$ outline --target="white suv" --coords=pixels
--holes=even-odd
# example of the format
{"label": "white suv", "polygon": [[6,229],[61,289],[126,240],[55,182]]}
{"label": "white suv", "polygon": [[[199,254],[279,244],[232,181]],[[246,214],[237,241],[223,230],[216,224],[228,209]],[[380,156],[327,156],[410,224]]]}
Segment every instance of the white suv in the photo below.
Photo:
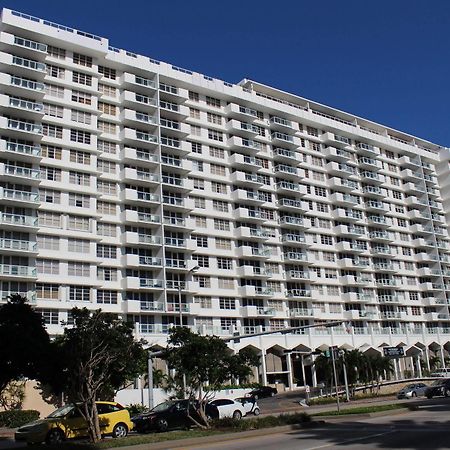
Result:
{"label": "white suv", "polygon": [[219,415],[219,419],[226,417],[231,417],[234,419],[240,419],[247,414],[245,409],[241,403],[230,399],[218,399],[209,403],[216,407],[218,411]]}

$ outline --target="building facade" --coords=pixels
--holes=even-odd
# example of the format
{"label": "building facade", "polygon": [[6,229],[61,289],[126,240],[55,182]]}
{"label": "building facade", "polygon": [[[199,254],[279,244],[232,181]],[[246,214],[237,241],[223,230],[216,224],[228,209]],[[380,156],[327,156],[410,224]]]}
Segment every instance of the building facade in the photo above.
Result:
{"label": "building facade", "polygon": [[[450,281],[450,250],[447,224],[450,210],[449,149],[247,79],[235,85],[110,46],[107,39],[3,8],[0,29],[0,299],[19,291],[37,306],[51,334],[62,332],[61,321],[71,322],[69,311],[74,306],[110,311],[134,323],[137,336],[163,348],[169,328],[180,323],[200,332],[225,336],[309,325],[318,325],[295,333],[252,337],[230,345],[236,350],[249,345],[262,353],[259,377],[263,383],[281,381],[292,388],[296,380],[315,383],[309,353],[317,347],[332,345],[378,353],[382,346],[403,345],[408,358],[396,363],[396,371],[411,370],[419,374],[434,356],[444,362],[450,348],[450,318],[448,296]],[[342,325],[326,329],[326,322],[343,321]]]}

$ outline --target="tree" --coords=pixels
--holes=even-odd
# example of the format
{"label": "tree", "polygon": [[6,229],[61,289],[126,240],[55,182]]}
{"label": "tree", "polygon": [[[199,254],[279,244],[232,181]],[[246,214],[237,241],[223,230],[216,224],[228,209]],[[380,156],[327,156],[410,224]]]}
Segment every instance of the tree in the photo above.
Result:
{"label": "tree", "polygon": [[244,349],[234,355],[224,341],[216,336],[202,336],[192,332],[187,327],[177,327],[171,329],[166,350],[161,357],[167,361],[169,369],[175,369],[175,377],[169,377],[173,387],[179,391],[183,392],[183,374],[186,381],[186,390],[185,394],[192,402],[200,418],[200,422],[190,415],[190,419],[201,428],[209,428],[209,422],[205,412],[206,403],[214,395],[214,391],[219,390],[221,385],[233,378],[246,379],[252,372],[251,367],[259,364],[258,354],[250,349]]}
{"label": "tree", "polygon": [[17,381],[14,380],[10,382],[0,394],[0,407],[5,410],[17,410],[22,408],[22,405],[25,398],[25,380]]}
{"label": "tree", "polygon": [[114,314],[104,313],[100,310],[90,311],[85,308],[81,309],[75,308],[71,310],[74,326],[66,327],[62,336],[57,337],[53,343],[53,358],[52,371],[48,373],[45,381],[51,386],[54,393],[64,392],[69,403],[77,404],[79,411],[86,421],[88,426],[88,433],[91,441],[96,442],[101,439],[101,435],[97,409],[95,401],[112,397],[114,392],[130,380],[145,372],[146,364],[146,353],[143,347],[143,343],[135,341],[132,334],[133,330],[131,325],[117,318]]}
{"label": "tree", "polygon": [[39,379],[41,372],[43,362],[45,362],[50,343],[49,337],[44,325],[40,314],[36,313],[32,307],[28,304],[26,299],[18,294],[11,296],[5,304],[0,305],[0,395],[10,382],[25,377],[35,379]]}

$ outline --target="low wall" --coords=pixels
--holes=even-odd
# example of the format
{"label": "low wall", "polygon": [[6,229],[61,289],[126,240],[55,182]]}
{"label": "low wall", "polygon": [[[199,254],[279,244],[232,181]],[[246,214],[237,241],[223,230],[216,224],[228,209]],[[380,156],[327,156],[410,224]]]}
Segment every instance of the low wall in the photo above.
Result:
{"label": "low wall", "polygon": [[[117,392],[117,393],[114,399],[119,403],[125,406],[133,404],[140,404],[148,407],[148,389],[125,389]],[[214,398],[230,398],[232,399],[243,396],[251,391],[253,389],[248,388],[246,389],[228,389],[215,392]],[[153,391],[153,403],[156,405],[170,398],[170,394],[159,388],[155,388]]]}

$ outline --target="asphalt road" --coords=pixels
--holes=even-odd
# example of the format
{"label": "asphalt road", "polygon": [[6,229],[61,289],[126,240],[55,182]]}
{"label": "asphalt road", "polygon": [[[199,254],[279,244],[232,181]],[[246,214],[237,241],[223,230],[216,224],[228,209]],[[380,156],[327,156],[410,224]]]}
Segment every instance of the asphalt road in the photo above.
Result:
{"label": "asphalt road", "polygon": [[186,450],[202,449],[221,450],[299,450],[338,449],[345,446],[346,450],[385,449],[450,449],[450,399],[436,399],[422,402],[418,411],[409,412],[396,416],[390,416],[362,419],[353,422],[349,417],[340,419],[338,423],[327,423],[313,428],[242,439],[213,444],[196,445],[195,447],[182,447]]}

